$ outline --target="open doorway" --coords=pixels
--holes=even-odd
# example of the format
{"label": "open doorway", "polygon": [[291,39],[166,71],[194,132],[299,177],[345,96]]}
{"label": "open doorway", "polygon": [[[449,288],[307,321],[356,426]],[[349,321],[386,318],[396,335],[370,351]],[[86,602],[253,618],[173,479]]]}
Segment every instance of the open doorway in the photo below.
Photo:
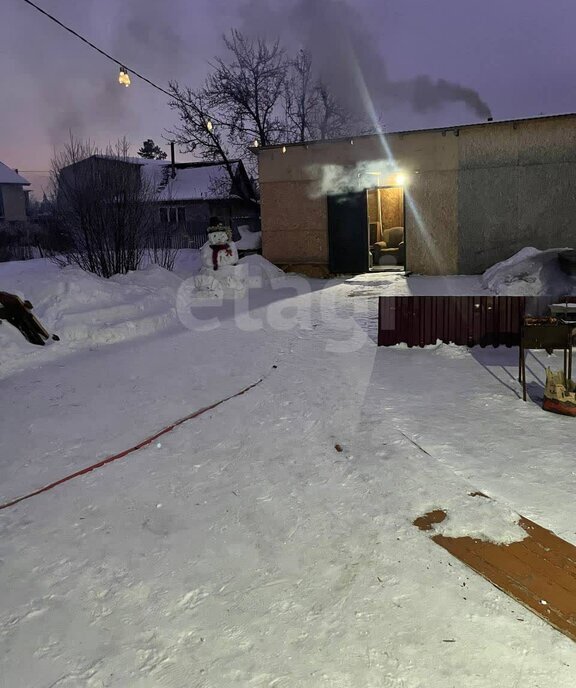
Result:
{"label": "open doorway", "polygon": [[398,185],[377,187],[337,194],[328,194],[327,199],[327,211],[330,272],[334,274],[358,274],[370,271],[406,271],[405,231],[405,203],[403,186]]}
{"label": "open doorway", "polygon": [[405,270],[405,222],[404,191],[402,186],[386,186],[367,189],[368,224],[369,229],[370,271],[400,271]]}

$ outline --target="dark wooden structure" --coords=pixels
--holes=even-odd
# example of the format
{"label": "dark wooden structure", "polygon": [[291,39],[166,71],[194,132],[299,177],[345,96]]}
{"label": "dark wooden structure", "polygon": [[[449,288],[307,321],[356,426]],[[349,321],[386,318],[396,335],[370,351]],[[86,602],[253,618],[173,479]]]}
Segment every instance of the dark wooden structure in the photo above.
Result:
{"label": "dark wooden structure", "polygon": [[44,345],[46,340],[51,338],[58,341],[57,335],[50,335],[38,320],[31,312],[33,307],[29,300],[23,300],[17,295],[6,292],[0,292],[0,322],[5,320],[19,330],[30,343],[38,345]]}
{"label": "dark wooden structure", "polygon": [[526,298],[513,296],[391,296],[393,297],[379,297],[378,346],[391,346],[403,343],[410,347],[432,345],[438,341],[471,347],[476,346],[519,346],[521,329],[526,307]]}

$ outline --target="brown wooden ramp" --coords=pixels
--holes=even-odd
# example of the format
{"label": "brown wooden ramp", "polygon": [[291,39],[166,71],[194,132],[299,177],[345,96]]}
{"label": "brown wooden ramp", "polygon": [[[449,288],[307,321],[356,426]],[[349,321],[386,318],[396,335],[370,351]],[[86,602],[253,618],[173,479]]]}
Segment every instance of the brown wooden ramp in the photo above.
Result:
{"label": "brown wooden ramp", "polygon": [[[576,547],[558,537],[552,532],[521,516],[518,524],[526,531],[527,536],[523,541],[505,545],[500,545],[467,537],[452,538],[438,534],[431,537],[435,542],[511,597],[519,602],[567,636],[576,641]],[[442,522],[447,516],[446,511],[436,510],[416,519],[413,523],[422,530],[432,530],[433,524]]]}
{"label": "brown wooden ramp", "polygon": [[31,312],[33,306],[28,300],[24,301],[18,295],[0,291],[0,324],[4,319],[19,330],[30,343],[43,346],[50,337],[56,341],[60,340],[57,335],[50,335],[39,321]]}

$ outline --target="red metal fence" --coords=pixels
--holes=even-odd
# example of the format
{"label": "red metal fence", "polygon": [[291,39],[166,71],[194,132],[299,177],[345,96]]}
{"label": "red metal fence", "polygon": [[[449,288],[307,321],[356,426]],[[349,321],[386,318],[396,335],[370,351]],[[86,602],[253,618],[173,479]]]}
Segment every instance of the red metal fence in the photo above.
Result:
{"label": "red metal fence", "polygon": [[515,346],[519,345],[522,319],[526,309],[526,298],[512,296],[393,296],[379,298],[378,346],[389,346],[404,343],[410,347],[434,344],[439,340],[443,342],[469,346]]}

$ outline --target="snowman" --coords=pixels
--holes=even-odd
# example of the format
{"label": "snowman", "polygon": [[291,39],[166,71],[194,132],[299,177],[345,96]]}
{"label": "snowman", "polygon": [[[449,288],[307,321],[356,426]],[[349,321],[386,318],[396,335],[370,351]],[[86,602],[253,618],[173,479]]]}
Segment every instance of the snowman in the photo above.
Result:
{"label": "snowman", "polygon": [[208,229],[208,241],[201,248],[201,257],[203,266],[216,271],[222,266],[232,266],[237,264],[238,260],[238,252],[234,242],[230,239],[232,234],[231,229],[218,222],[218,224],[211,225]]}
{"label": "snowman", "polygon": [[238,264],[238,251],[235,244],[232,240],[232,232],[230,228],[225,226],[216,218],[211,218],[210,225],[208,229],[208,240],[200,249],[202,264],[199,274],[195,278],[195,286],[202,296],[207,296],[235,298],[244,294],[247,288],[247,266]]}

